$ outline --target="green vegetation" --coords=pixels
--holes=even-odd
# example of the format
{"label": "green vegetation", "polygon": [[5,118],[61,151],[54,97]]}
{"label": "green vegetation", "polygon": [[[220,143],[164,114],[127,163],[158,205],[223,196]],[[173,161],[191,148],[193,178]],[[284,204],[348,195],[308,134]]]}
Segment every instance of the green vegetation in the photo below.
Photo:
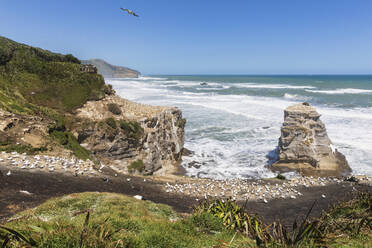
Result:
{"label": "green vegetation", "polygon": [[197,212],[201,214],[205,212],[209,213],[218,218],[222,220],[223,225],[230,229],[243,233],[256,240],[257,244],[261,244],[265,242],[269,239],[269,234],[264,231],[262,223],[256,216],[252,216],[245,212],[243,208],[238,205],[230,199],[224,200],[218,200],[220,199],[210,202],[207,201],[203,203],[197,208]]}
{"label": "green vegetation", "polygon": [[368,247],[372,242],[372,192],[367,192],[365,193],[361,193],[353,200],[335,205],[326,213],[325,212],[321,218],[321,231],[326,234],[323,240],[324,244],[330,247]]}
{"label": "green vegetation", "polygon": [[105,121],[105,123],[109,126],[114,129],[118,128],[117,127],[115,119],[111,118],[107,118]]}
{"label": "green vegetation", "polygon": [[109,103],[111,104],[108,104],[108,110],[112,113],[116,115],[120,115],[122,112],[118,104],[113,103]]}
{"label": "green vegetation", "polygon": [[77,140],[73,134],[67,131],[62,131],[54,130],[50,132],[50,136],[52,137],[59,142],[59,144],[72,151],[77,158],[85,160],[87,159],[91,159],[90,152],[81,146],[80,145]]}
{"label": "green vegetation", "polygon": [[128,170],[131,172],[132,172],[136,171],[141,172],[143,171],[145,167],[143,161],[139,159],[139,160],[133,162],[128,166]]}
{"label": "green vegetation", "polygon": [[[55,122],[57,126],[63,126],[66,122],[65,116],[89,100],[97,100],[102,98],[106,92],[112,91],[111,87],[105,85],[103,77],[99,74],[80,72],[80,61],[71,54],[63,55],[54,53],[15,42],[0,36],[0,108],[13,113],[24,115],[36,115],[44,117]],[[57,132],[51,131],[50,136],[57,139],[58,143],[71,150],[80,158],[84,159],[89,158],[89,153],[77,143],[75,139],[69,132],[60,130]],[[30,153],[38,151],[31,148],[19,148],[17,145],[15,148],[23,149]],[[10,145],[1,149],[7,150],[12,148]]]}
{"label": "green vegetation", "polygon": [[63,112],[69,112],[85,103],[88,99],[98,99],[104,96],[105,83],[101,75],[80,72],[80,61],[71,55],[62,55],[17,43],[0,36],[0,94],[2,105],[6,108],[15,112],[29,112],[34,110],[30,105],[42,106],[54,109]]}
{"label": "green vegetation", "polygon": [[140,141],[144,133],[144,129],[142,128],[138,122],[132,121],[128,121],[122,120],[118,121],[113,118],[108,118],[98,123],[98,126],[103,129],[105,133],[106,133],[108,138],[113,140],[117,134],[118,136],[119,132],[121,132],[127,137],[135,140],[138,142]]}
{"label": "green vegetation", "polygon": [[0,151],[11,152],[15,151],[16,152],[21,153],[19,154],[25,153],[29,155],[33,155],[47,150],[47,148],[46,147],[42,147],[36,148],[31,146],[31,145],[13,144],[2,145],[4,144],[0,145]]}
{"label": "green vegetation", "polygon": [[144,133],[144,129],[141,127],[139,123],[134,121],[130,121],[120,120],[119,125],[120,123],[120,128],[128,135],[126,136],[133,138],[137,140],[140,140]]}
{"label": "green vegetation", "polygon": [[279,173],[276,177],[277,179],[282,180],[286,180],[286,177],[283,175]]}
{"label": "green vegetation", "polygon": [[140,201],[133,198],[117,194],[103,193],[83,193],[74,194],[50,200],[36,208],[25,211],[17,215],[18,219],[8,223],[6,227],[15,230],[27,240],[20,238],[6,230],[0,230],[0,245],[9,237],[8,247],[21,247],[27,243],[32,241],[36,243],[36,247],[108,247],[155,247],[173,248],[182,247],[252,247],[253,242],[242,235],[230,230],[226,230],[219,219],[207,213],[197,214],[184,218],[175,213],[169,206],[153,203],[149,201]]}
{"label": "green vegetation", "polygon": [[353,200],[339,204],[333,207],[318,219],[310,220],[309,215],[314,204],[309,210],[304,220],[299,223],[295,221],[292,228],[285,227],[278,221],[266,226],[255,216],[250,216],[238,205],[232,200],[205,202],[195,209],[194,213],[187,217],[182,217],[174,212],[169,206],[153,203],[149,201],[140,201],[133,198],[117,194],[105,193],[86,193],[74,194],[50,200],[36,208],[25,211],[17,215],[5,226],[0,226],[0,244],[5,243],[10,247],[20,247],[26,244],[37,247],[227,247],[369,247],[372,241],[371,231],[372,225],[371,209],[372,203],[372,193],[360,193]]}
{"label": "green vegetation", "polygon": [[315,204],[310,208],[307,215],[303,221],[299,223],[295,221],[291,229],[282,225],[279,221],[266,226],[255,216],[248,215],[243,209],[230,199],[226,200],[216,200],[212,202],[204,202],[196,209],[198,214],[209,213],[216,217],[221,219],[223,224],[228,228],[247,235],[251,239],[256,240],[256,244],[261,247],[368,247],[372,242],[372,218],[371,214],[372,202],[372,192],[358,194],[354,200],[335,205],[318,219],[310,220],[309,216]]}

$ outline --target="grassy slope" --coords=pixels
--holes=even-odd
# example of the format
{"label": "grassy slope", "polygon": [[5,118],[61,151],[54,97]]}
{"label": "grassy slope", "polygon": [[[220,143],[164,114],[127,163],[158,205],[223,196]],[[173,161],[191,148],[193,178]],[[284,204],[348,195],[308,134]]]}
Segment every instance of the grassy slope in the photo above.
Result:
{"label": "grassy slope", "polygon": [[[107,88],[101,75],[86,73],[80,71],[80,61],[71,55],[63,55],[17,43],[0,36],[0,108],[16,114],[26,115],[39,115],[54,120],[56,123],[57,130],[50,136],[64,147],[73,151],[77,157],[84,159],[89,158],[89,154],[85,149],[81,147],[65,127],[66,121],[65,116],[84,104],[88,100],[97,100],[102,98]],[[5,150],[15,144],[9,144],[10,146],[4,147],[0,147],[0,150]]]}
{"label": "grassy slope", "polygon": [[[79,193],[50,200],[36,208],[25,211],[13,217],[13,219],[7,226],[35,240],[38,247],[81,247],[109,247],[256,247],[255,242],[239,233],[235,233],[231,229],[227,230],[220,219],[205,211],[197,210],[192,216],[182,217],[177,214],[168,206],[161,204],[156,204],[149,201],[140,201],[133,198],[117,194],[107,193]],[[295,247],[368,247],[372,243],[371,222],[372,195],[368,193],[357,196],[354,200],[336,205],[321,217],[317,226],[323,233],[319,239],[310,237],[295,245]],[[269,243],[267,247],[294,247],[291,245],[282,243],[277,240]],[[12,239],[10,247],[18,247],[23,243]],[[6,233],[0,229],[0,243],[5,239],[1,237]],[[88,210],[91,218],[86,219]],[[363,226],[359,224],[365,219]],[[269,230],[271,225],[264,229]]]}
{"label": "grassy slope", "polygon": [[[149,201],[140,201],[133,198],[121,195],[108,193],[80,193],[66,196],[48,201],[35,209],[27,210],[14,218],[21,217],[7,225],[34,239],[39,247],[79,247],[82,238],[83,247],[193,247],[222,247],[232,241],[229,247],[251,247],[252,242],[241,235],[237,235],[232,231],[225,230],[220,220],[207,213],[183,218],[178,215],[168,206],[161,204],[156,204]],[[90,210],[91,212],[86,231],[82,232],[87,213],[82,210]],[[13,248],[21,244],[13,240]]]}
{"label": "grassy slope", "polygon": [[321,220],[327,227],[325,231],[327,234],[322,243],[327,246],[336,248],[341,247],[371,247],[372,241],[372,192],[359,194],[355,199],[347,202],[343,202],[334,206],[326,213],[322,216]]}
{"label": "grassy slope", "polygon": [[35,110],[30,105],[42,106],[53,109],[60,113],[69,112],[85,103],[88,99],[98,99],[104,96],[105,85],[102,76],[98,74],[92,74],[80,72],[80,61],[71,55],[61,55],[44,50],[17,43],[0,36],[0,86],[1,94],[4,99],[1,99],[1,105],[12,112],[28,112]]}

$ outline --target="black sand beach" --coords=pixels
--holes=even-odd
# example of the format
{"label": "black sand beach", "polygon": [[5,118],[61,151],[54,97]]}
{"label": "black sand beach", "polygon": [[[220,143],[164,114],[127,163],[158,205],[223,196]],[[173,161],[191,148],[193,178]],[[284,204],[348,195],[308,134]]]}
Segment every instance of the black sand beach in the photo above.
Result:
{"label": "black sand beach", "polygon": [[[84,192],[111,192],[129,195],[141,195],[147,200],[172,206],[174,210],[180,213],[190,213],[195,205],[198,204],[195,198],[181,194],[170,194],[163,191],[160,187],[166,182],[150,177],[146,178],[133,176],[121,175],[115,177],[112,172],[106,170],[103,175],[91,177],[85,176],[80,176],[76,177],[56,172],[52,173],[47,172],[18,170],[12,172],[11,176],[6,176],[7,168],[2,166],[0,180],[0,222],[3,223],[13,215],[25,209],[34,207],[51,198],[73,193]],[[351,199],[356,191],[371,191],[372,187],[348,182],[343,183],[318,187],[320,186],[305,188],[302,190],[303,196],[296,199],[275,199],[271,200],[266,204],[261,201],[251,201],[247,202],[246,207],[249,213],[255,213],[259,215],[265,223],[270,223],[275,220],[281,220],[287,225],[291,225],[295,219],[301,219],[307,212],[315,200],[316,204],[312,212],[311,216],[315,217],[320,215],[323,211],[328,209],[332,204],[336,204],[340,201]],[[32,194],[22,193],[19,191],[26,191]],[[324,198],[320,197],[323,194],[327,196]],[[245,202],[240,202],[243,206]]]}

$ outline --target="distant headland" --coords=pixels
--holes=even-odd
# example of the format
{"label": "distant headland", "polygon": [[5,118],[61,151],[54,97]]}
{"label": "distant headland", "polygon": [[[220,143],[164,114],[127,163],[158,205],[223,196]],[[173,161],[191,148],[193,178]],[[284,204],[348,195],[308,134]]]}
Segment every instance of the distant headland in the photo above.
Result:
{"label": "distant headland", "polygon": [[140,72],[126,67],[120,66],[112,65],[101,59],[92,59],[88,60],[82,60],[81,62],[84,64],[91,64],[98,68],[98,73],[102,75],[106,78],[138,78],[141,74]]}

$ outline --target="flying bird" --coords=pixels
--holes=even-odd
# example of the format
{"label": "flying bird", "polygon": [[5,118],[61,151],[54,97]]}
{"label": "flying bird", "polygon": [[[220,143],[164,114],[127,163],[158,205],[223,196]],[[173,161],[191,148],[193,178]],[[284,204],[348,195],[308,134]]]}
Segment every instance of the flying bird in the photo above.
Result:
{"label": "flying bird", "polygon": [[122,11],[127,12],[127,13],[136,17],[139,17],[139,15],[138,15],[132,11],[128,9],[120,8]]}

